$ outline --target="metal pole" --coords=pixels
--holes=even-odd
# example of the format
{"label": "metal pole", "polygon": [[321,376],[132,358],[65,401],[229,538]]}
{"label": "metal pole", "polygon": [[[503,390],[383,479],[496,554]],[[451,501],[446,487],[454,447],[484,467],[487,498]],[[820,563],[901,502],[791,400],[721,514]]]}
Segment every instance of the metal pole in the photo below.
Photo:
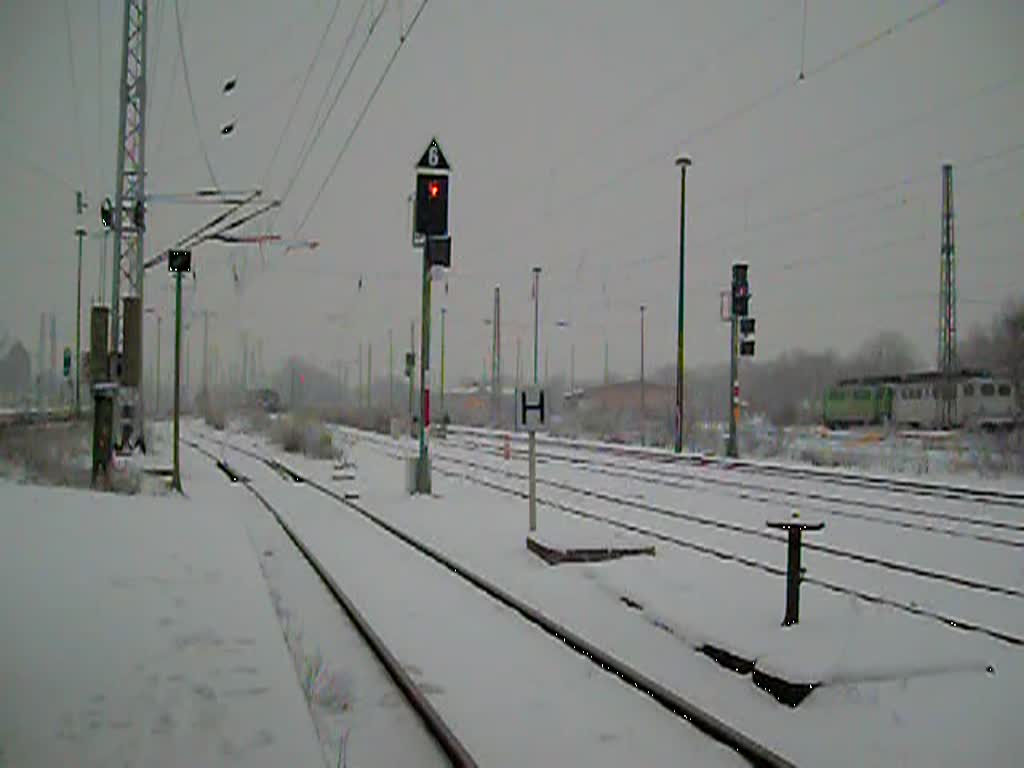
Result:
{"label": "metal pole", "polygon": [[191,367],[190,363],[191,357],[190,351],[191,347],[191,334],[190,336],[191,323],[184,328],[185,338],[185,373],[183,383],[183,398],[188,404],[191,387]]}
{"label": "metal pole", "polygon": [[157,315],[157,336],[156,359],[155,415],[159,419],[160,392],[161,370],[160,360],[161,350],[161,329],[162,319],[160,315]]}
{"label": "metal pole", "polygon": [[641,420],[641,444],[646,445],[646,414],[645,391],[645,314],[646,308],[644,304],[640,306],[641,315],[640,360]]}
{"label": "metal pole", "polygon": [[440,387],[440,412],[442,415],[446,414],[445,407],[445,345],[446,323],[446,308],[441,307],[441,337],[440,341],[441,347]]}
{"label": "metal pole", "polygon": [[500,427],[501,423],[501,403],[502,381],[501,352],[501,314],[500,287],[496,286],[495,291],[496,305],[495,328],[495,369],[496,373],[495,378],[495,391],[494,395],[496,410],[495,414],[496,418],[496,426]]}
{"label": "metal pole", "polygon": [[686,170],[692,161],[687,157],[683,156],[676,159],[676,164],[680,169],[680,226],[679,249],[679,280],[676,394],[675,433],[674,449],[676,453],[681,453],[683,442],[684,386],[685,357],[684,334],[685,264],[685,210]]}
{"label": "metal pole", "polygon": [[498,380],[498,326],[499,304],[499,289],[496,285],[494,292],[494,301],[492,323],[492,341],[491,372],[492,376],[491,391],[491,421],[493,426],[497,426],[498,410],[497,400]]}
{"label": "metal pole", "polygon": [[534,373],[533,377],[535,386],[539,383],[538,378],[539,338],[539,282],[541,269],[539,266],[533,268],[534,283],[533,283],[534,305],[534,344],[533,353],[534,363],[533,367]]}
{"label": "metal pole", "polygon": [[784,625],[789,626],[799,622],[799,607],[801,558],[801,544],[802,532],[799,527],[793,527],[788,530],[787,584],[786,609],[784,620]]}
{"label": "metal pole", "polygon": [[606,387],[609,383],[609,344],[606,336],[604,343],[604,375],[603,382]]}
{"label": "metal pole", "polygon": [[75,413],[77,417],[81,412],[80,388],[81,370],[81,307],[82,259],[83,237],[87,234],[83,227],[77,227],[76,232],[78,239],[76,313],[76,362],[75,385]]}
{"label": "metal pole", "polygon": [[730,392],[729,396],[730,410],[729,435],[727,450],[727,455],[732,458],[738,458],[737,426],[739,411],[739,390],[737,349],[738,327],[738,319],[733,312],[730,321]]}
{"label": "metal pole", "polygon": [[429,467],[429,455],[426,429],[430,419],[429,390],[429,368],[431,305],[430,255],[430,243],[429,238],[423,247],[422,280],[422,301],[420,371],[419,457],[417,469],[417,492],[431,494],[431,477]]}
{"label": "metal pole", "polygon": [[518,391],[521,381],[521,338],[517,335],[516,342],[516,356],[515,379],[515,387]]}
{"label": "metal pole", "polygon": [[208,334],[209,326],[209,310],[203,310],[204,321],[203,344],[203,369],[202,374],[203,378],[202,387],[202,394],[204,402],[204,406],[208,406],[209,394],[208,361],[209,363],[209,338]]}
{"label": "metal pole", "polygon": [[180,435],[179,417],[180,413],[181,331],[182,327],[181,312],[181,271],[175,273],[175,290],[176,294],[175,301],[176,306],[175,335],[174,413],[173,420],[173,488],[178,491],[182,491],[180,471],[179,441]]}
{"label": "metal pole", "polygon": [[[409,387],[409,399],[408,412],[410,433],[414,416],[414,399],[415,393],[414,374],[414,370],[408,371]],[[409,350],[413,355],[415,351],[415,321],[410,322],[410,345]]]}
{"label": "metal pole", "polygon": [[575,345],[573,340],[570,347],[570,394],[575,394]]}
{"label": "metal pole", "polygon": [[[537,526],[536,493],[536,431],[531,429],[528,434],[529,466],[529,510],[528,525],[531,532],[535,531]],[[541,267],[533,267],[534,282],[533,289],[534,305],[534,371],[533,375],[534,385],[538,386],[539,316],[539,283]],[[544,364],[547,365],[547,357]],[[517,402],[516,407],[520,407]]]}

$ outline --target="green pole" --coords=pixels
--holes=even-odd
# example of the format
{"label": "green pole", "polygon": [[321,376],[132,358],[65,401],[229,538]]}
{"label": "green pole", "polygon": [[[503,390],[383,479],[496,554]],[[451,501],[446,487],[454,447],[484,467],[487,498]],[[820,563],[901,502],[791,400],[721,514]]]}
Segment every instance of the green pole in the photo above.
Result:
{"label": "green pole", "polygon": [[738,319],[733,311],[730,320],[730,372],[729,413],[730,417],[729,426],[729,434],[727,448],[727,456],[731,458],[738,458],[738,438],[737,434],[739,411],[739,393],[737,347],[738,330]]}
{"label": "green pole", "polygon": [[441,307],[441,338],[440,342],[441,346],[440,389],[440,404],[439,413],[445,414],[445,406],[444,402],[445,396],[445,350],[446,316],[446,308]]}
{"label": "green pole", "polygon": [[[414,394],[415,388],[414,381],[415,363],[411,369],[407,368],[407,377],[409,380],[409,401],[408,412],[410,435],[412,428],[412,424],[414,413]],[[410,345],[409,349],[410,353],[414,354],[415,344],[415,321],[410,322]]]}
{"label": "green pole", "polygon": [[182,492],[180,469],[179,443],[180,433],[180,426],[179,421],[180,409],[181,332],[182,328],[181,314],[181,272],[177,271],[175,275],[175,306],[176,310],[175,319],[175,358],[174,391],[173,442],[173,489]]}
{"label": "green pole", "polygon": [[691,162],[690,158],[682,156],[675,161],[681,172],[680,183],[680,225],[679,248],[679,283],[678,306],[677,363],[676,392],[675,434],[674,447],[676,453],[681,453],[683,441],[684,381],[685,357],[684,334],[685,240],[685,195],[686,171]]}
{"label": "green pole", "polygon": [[429,239],[424,245],[422,275],[422,296],[420,382],[419,456],[417,492],[431,494],[431,481],[428,463],[428,445],[426,439],[426,425],[429,418],[429,364],[431,284],[429,266]]}
{"label": "green pole", "polygon": [[83,238],[86,234],[86,230],[79,226],[75,231],[78,239],[77,279],[76,322],[76,362],[75,385],[75,411],[77,417],[81,411],[80,390],[81,368],[81,292],[82,270],[82,248]]}
{"label": "green pole", "polygon": [[534,282],[533,288],[534,298],[534,344],[533,353],[534,361],[533,372],[534,385],[539,384],[539,378],[538,374],[539,370],[538,364],[539,358],[539,281],[541,268],[538,266],[533,268]]}

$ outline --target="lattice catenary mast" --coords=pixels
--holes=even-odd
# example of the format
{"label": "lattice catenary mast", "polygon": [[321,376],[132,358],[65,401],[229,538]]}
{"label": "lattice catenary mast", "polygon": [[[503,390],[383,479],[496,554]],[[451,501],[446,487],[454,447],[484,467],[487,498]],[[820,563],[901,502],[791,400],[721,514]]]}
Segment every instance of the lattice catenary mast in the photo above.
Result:
{"label": "lattice catenary mast", "polygon": [[942,218],[939,303],[938,368],[944,375],[947,390],[937,403],[940,410],[940,423],[947,428],[956,422],[956,400],[948,390],[952,384],[951,379],[958,366],[957,341],[957,300],[952,165],[946,163],[942,168]]}
{"label": "lattice catenary mast", "polygon": [[[113,214],[114,254],[112,277],[110,346],[112,351],[118,352],[122,340],[121,302],[127,296],[137,297],[141,309],[143,301],[144,252],[146,68],[147,0],[125,0],[119,98],[119,111],[115,201]],[[124,389],[122,396],[127,400],[134,399],[136,403],[136,421],[141,431],[142,407],[141,387]],[[143,364],[141,333],[134,366],[141,372]],[[122,276],[127,281],[122,286]]]}

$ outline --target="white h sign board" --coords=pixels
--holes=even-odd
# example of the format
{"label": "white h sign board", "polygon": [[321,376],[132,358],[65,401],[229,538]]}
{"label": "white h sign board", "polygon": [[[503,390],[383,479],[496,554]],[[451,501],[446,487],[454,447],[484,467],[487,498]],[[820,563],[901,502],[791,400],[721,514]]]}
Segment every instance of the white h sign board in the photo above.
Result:
{"label": "white h sign board", "polygon": [[528,432],[543,431],[547,428],[546,409],[546,400],[543,388],[537,386],[530,386],[516,391],[515,406],[515,430]]}

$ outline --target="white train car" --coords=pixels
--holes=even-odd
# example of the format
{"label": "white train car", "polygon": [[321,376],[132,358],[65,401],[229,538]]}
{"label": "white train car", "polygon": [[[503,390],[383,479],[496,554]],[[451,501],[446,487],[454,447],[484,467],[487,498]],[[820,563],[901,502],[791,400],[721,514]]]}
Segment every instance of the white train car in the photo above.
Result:
{"label": "white train car", "polygon": [[992,429],[1009,428],[1014,426],[1017,415],[1016,409],[1017,399],[1015,389],[1009,381],[989,378],[972,378],[962,382],[958,386],[957,419],[966,428]]}
{"label": "white train car", "polygon": [[[1010,381],[997,379],[987,376],[971,375],[958,377],[954,384],[956,389],[956,404],[954,426],[970,429],[996,429],[1013,428],[1018,417],[1016,392]],[[893,391],[892,402],[892,422],[898,426],[920,429],[933,429],[941,427],[941,405],[942,381],[937,375],[933,377],[909,377],[905,380],[890,384]]]}

